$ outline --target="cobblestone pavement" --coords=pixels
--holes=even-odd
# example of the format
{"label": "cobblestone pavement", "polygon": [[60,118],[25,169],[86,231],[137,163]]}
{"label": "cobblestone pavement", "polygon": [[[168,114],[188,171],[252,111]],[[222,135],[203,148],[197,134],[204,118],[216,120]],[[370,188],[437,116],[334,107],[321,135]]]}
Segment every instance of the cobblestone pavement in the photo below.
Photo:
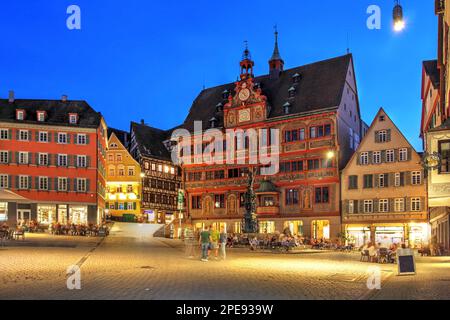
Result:
{"label": "cobblestone pavement", "polygon": [[[224,299],[421,299],[425,298],[450,299],[450,258],[419,258],[417,264],[418,276],[397,277],[395,265],[381,265],[382,290],[367,290],[368,268],[374,264],[360,263],[358,254],[329,252],[288,254],[255,253],[242,249],[229,250],[227,260],[203,262],[185,257],[182,246],[178,241],[150,237],[153,231],[148,226],[116,224],[110,236],[101,242],[97,239],[72,239],[73,246],[34,247],[28,246],[0,248],[0,299],[7,299]],[[66,271],[69,265],[81,265],[81,290],[68,290],[66,286]]]}

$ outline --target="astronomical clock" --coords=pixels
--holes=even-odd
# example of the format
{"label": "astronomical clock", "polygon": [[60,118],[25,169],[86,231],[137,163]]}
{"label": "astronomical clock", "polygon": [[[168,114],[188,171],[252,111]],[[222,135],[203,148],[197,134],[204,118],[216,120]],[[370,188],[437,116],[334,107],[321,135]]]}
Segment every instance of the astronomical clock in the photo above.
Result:
{"label": "astronomical clock", "polygon": [[228,103],[224,107],[224,113],[225,125],[227,128],[231,127],[235,127],[251,123],[260,122],[266,120],[266,98],[262,93],[261,88],[255,88],[253,81],[253,78],[250,77],[236,83],[235,91],[235,95],[230,95]]}

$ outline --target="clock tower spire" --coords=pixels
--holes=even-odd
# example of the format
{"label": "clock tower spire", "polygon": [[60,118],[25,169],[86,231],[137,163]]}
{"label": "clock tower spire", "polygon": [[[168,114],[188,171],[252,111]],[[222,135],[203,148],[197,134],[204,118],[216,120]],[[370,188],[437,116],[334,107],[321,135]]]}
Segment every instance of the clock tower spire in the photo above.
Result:
{"label": "clock tower spire", "polygon": [[280,74],[284,69],[284,62],[279,52],[278,43],[278,33],[277,26],[275,26],[275,44],[273,53],[271,59],[269,60],[270,76],[271,79],[278,79]]}
{"label": "clock tower spire", "polygon": [[248,41],[245,41],[245,50],[244,50],[242,59],[240,63],[241,74],[240,75],[241,80],[247,79],[249,78],[253,78],[253,71],[254,63],[251,58],[251,54],[248,48]]}

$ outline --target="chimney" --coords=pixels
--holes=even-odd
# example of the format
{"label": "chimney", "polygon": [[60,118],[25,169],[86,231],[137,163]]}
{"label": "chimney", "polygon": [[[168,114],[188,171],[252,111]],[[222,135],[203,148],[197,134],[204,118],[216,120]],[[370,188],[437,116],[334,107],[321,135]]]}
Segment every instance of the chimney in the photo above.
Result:
{"label": "chimney", "polygon": [[13,103],[15,100],[15,95],[13,90],[10,90],[9,92],[9,96],[8,101],[9,103]]}
{"label": "chimney", "polygon": [[66,102],[68,98],[68,96],[66,95],[62,95],[61,100],[63,101],[61,102]]}
{"label": "chimney", "polygon": [[145,123],[144,119],[141,119],[141,124],[144,125],[145,125]]}

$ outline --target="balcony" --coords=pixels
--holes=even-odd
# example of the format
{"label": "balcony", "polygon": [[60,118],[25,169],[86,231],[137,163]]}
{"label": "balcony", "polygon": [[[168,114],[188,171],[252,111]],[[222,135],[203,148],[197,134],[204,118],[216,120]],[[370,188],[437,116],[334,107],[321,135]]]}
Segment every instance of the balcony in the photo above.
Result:
{"label": "balcony", "polygon": [[259,215],[275,215],[279,214],[280,210],[278,206],[269,206],[265,207],[257,207],[256,213]]}
{"label": "balcony", "polygon": [[440,14],[444,14],[445,10],[445,0],[435,0],[435,13],[436,15]]}

